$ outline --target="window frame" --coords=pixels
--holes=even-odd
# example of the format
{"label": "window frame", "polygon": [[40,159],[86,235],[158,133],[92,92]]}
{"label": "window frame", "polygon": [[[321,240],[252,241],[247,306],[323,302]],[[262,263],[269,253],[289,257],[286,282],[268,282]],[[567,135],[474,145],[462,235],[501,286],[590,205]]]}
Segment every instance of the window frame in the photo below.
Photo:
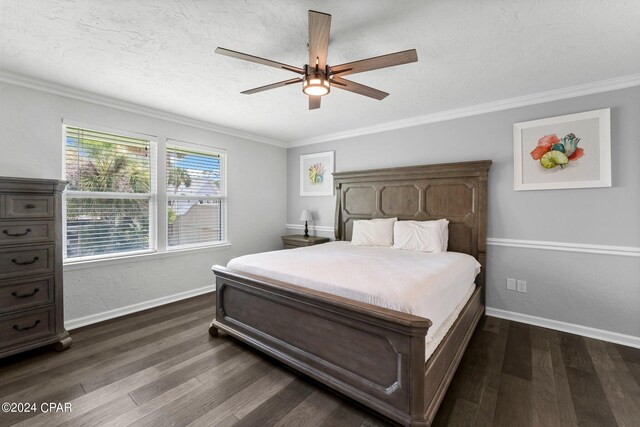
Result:
{"label": "window frame", "polygon": [[[150,193],[89,192],[70,190],[65,190],[62,195],[62,216],[63,264],[71,270],[86,268],[97,264],[102,265],[115,264],[143,257],[158,257],[175,256],[182,252],[188,252],[219,248],[226,248],[230,246],[227,221],[228,195],[227,165],[228,161],[227,150],[206,145],[197,144],[169,138],[163,138],[143,133],[110,128],[103,126],[62,119],[62,179],[66,180],[67,127],[73,127],[149,141],[150,179]],[[203,154],[219,155],[221,160],[220,181],[224,190],[222,196],[205,196],[206,199],[222,200],[221,216],[222,214],[221,228],[222,240],[218,241],[169,246],[167,204],[169,197],[166,184],[167,176],[166,159],[168,147],[181,148]],[[68,196],[75,198],[85,197],[131,199],[149,199],[149,249],[88,256],[67,258],[67,202]],[[183,196],[192,200],[195,196]]]}
{"label": "window frame", "polygon": [[171,148],[182,149],[193,152],[197,154],[219,156],[220,160],[220,175],[221,187],[223,191],[221,196],[178,195],[170,195],[166,187],[166,175],[169,171],[165,168],[164,190],[165,208],[170,200],[188,200],[196,198],[203,200],[221,200],[221,233],[222,237],[220,241],[203,242],[171,246],[169,244],[169,225],[166,213],[164,219],[164,231],[166,252],[180,251],[190,249],[212,247],[228,244],[227,230],[227,200],[228,196],[227,183],[227,157],[226,150],[191,143],[179,140],[166,138],[164,146],[164,150],[165,165],[167,155]]}

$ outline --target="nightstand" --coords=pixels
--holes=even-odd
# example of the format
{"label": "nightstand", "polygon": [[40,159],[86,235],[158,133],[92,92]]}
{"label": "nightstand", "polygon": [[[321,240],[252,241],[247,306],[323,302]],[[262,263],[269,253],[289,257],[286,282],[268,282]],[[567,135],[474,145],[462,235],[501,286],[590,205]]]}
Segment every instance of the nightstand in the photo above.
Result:
{"label": "nightstand", "polygon": [[331,240],[329,238],[323,237],[310,236],[306,238],[302,235],[288,235],[281,237],[285,249],[289,249],[301,247],[311,246],[328,242]]}

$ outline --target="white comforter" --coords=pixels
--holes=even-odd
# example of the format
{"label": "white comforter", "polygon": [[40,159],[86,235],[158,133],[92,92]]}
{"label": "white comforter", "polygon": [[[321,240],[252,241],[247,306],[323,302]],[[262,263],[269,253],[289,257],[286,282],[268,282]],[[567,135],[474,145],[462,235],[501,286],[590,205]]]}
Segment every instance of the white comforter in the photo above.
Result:
{"label": "white comforter", "polygon": [[475,258],[465,254],[453,252],[431,254],[387,248],[354,246],[347,242],[331,242],[310,247],[253,254],[232,259],[228,264],[229,269],[269,278],[396,310],[429,318],[433,323],[427,335],[427,358],[442,339],[472,293],[475,276],[480,272],[480,265]]}

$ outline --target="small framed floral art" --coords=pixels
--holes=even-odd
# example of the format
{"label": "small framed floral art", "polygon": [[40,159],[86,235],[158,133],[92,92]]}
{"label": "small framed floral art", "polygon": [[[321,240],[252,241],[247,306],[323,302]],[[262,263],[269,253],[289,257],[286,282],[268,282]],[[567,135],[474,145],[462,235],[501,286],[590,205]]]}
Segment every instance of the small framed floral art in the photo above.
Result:
{"label": "small framed floral art", "polygon": [[334,161],[334,151],[310,154],[300,156],[300,196],[331,196],[334,194],[333,183]]}
{"label": "small framed floral art", "polygon": [[514,190],[570,189],[574,188],[611,187],[611,148],[610,125],[610,109],[597,110],[525,122],[514,124]]}

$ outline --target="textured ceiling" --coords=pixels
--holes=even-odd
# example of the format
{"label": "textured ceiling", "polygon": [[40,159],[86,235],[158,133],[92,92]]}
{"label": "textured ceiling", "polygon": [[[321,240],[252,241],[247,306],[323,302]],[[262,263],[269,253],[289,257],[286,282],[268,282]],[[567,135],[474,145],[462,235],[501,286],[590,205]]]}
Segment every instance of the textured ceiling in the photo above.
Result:
{"label": "textured ceiling", "polygon": [[[294,0],[154,1],[124,1],[0,0],[1,68],[10,71],[152,107],[287,142],[502,99],[638,73],[640,69],[640,1],[562,0],[471,1],[467,0],[417,1],[298,1]],[[241,95],[240,91],[296,76],[292,73],[213,54],[217,45],[301,67],[307,61],[307,9],[333,14],[328,62],[333,65],[416,47],[420,62],[349,76],[353,80],[391,93],[381,102],[336,89],[324,98],[321,110],[308,111],[306,97],[296,85],[252,95]]]}

